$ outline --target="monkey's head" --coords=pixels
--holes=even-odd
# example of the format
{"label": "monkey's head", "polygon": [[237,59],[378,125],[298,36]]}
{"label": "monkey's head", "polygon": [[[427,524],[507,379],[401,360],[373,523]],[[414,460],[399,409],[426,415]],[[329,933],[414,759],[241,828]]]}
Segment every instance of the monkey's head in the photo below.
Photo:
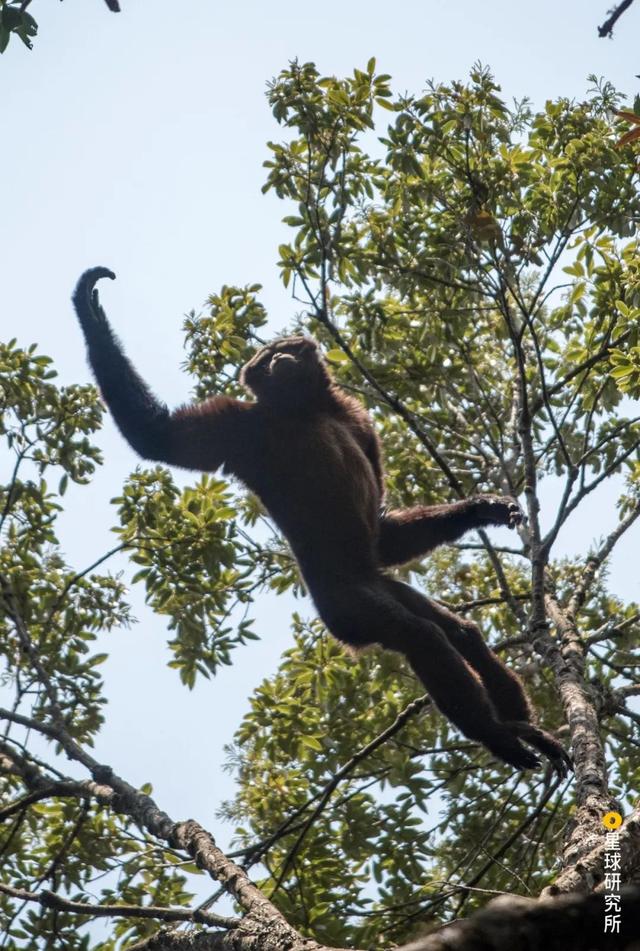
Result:
{"label": "monkey's head", "polygon": [[331,383],[329,373],[315,341],[309,337],[296,336],[279,339],[260,349],[242,369],[240,379],[244,386],[253,393],[259,402],[283,409],[303,409],[321,398]]}

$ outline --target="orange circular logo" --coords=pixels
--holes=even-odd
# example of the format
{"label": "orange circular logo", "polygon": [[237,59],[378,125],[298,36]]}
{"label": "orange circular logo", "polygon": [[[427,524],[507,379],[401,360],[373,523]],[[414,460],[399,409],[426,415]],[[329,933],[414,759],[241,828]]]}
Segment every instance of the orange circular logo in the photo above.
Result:
{"label": "orange circular logo", "polygon": [[617,812],[612,811],[605,814],[602,820],[603,825],[608,829],[615,830],[621,826],[623,821],[622,816]]}

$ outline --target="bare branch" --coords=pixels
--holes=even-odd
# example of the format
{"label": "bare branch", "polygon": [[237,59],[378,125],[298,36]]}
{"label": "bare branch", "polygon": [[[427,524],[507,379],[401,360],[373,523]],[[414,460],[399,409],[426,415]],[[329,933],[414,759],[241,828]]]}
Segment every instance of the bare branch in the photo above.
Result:
{"label": "bare branch", "polygon": [[620,17],[632,4],[635,0],[621,0],[623,1],[611,10],[609,15],[603,24],[598,29],[598,34],[600,38],[608,37],[612,37],[613,28]]}
{"label": "bare branch", "polygon": [[167,922],[195,922],[230,929],[236,928],[241,919],[224,917],[205,911],[173,907],[130,905],[119,904],[105,905],[69,900],[49,890],[44,889],[38,892],[32,892],[26,889],[16,888],[0,883],[0,892],[21,901],[39,903],[42,907],[55,909],[93,918],[108,917],[123,917],[161,920]]}
{"label": "bare branch", "polygon": [[[110,767],[100,764],[69,735],[63,723],[45,724],[11,711],[0,710],[0,717],[36,730],[59,743],[68,757],[80,763],[90,771],[93,779],[101,788],[108,786],[111,807],[118,812],[130,816],[138,826],[176,849],[189,855],[199,867],[222,885],[247,914],[238,929],[246,929],[258,940],[263,951],[279,951],[283,947],[308,951],[324,951],[323,946],[302,939],[258,888],[251,882],[245,871],[228,858],[217,846],[212,835],[194,820],[176,822],[157,806],[152,798],[136,789],[114,773]],[[239,946],[231,943],[229,949]]]}
{"label": "bare branch", "polygon": [[600,568],[612,552],[619,540],[640,516],[640,497],[636,504],[611,533],[597,551],[588,557],[583,572],[581,580],[576,587],[567,607],[568,613],[575,614],[582,606]]}
{"label": "bare branch", "polygon": [[590,646],[604,640],[621,635],[628,626],[632,626],[640,621],[640,614],[637,613],[632,616],[621,621],[609,621],[587,638],[585,640],[585,645]]}
{"label": "bare branch", "polygon": [[640,448],[640,437],[600,473],[598,477],[580,488],[569,502],[565,504],[564,510],[558,514],[556,522],[546,537],[544,544],[548,553],[562,525],[588,494],[592,492],[620,467],[632,454]]}
{"label": "bare branch", "polygon": [[[439,599],[434,599],[437,603],[441,604],[449,610],[463,614],[476,608],[485,606],[503,604],[505,603],[505,598],[501,596],[499,597],[492,597],[478,598],[467,602],[457,603],[456,604]],[[530,594],[513,594],[514,600],[526,602],[530,600]]]}
{"label": "bare branch", "polygon": [[[562,871],[553,884],[543,891],[542,895],[592,890],[603,882],[605,873],[604,869],[605,831],[601,825],[602,833],[596,841],[593,848],[582,855],[579,862]],[[636,879],[640,868],[640,809],[636,808],[626,819],[618,830],[621,866],[620,871],[623,880],[631,881]]]}
{"label": "bare branch", "polygon": [[640,932],[640,889],[632,888],[622,890],[621,900],[624,911],[622,934],[603,934],[603,924],[605,913],[605,901],[602,895],[574,895],[540,901],[517,896],[499,897],[468,919],[455,921],[431,935],[412,943],[397,951],[513,951],[514,947],[527,948],[543,948],[547,951],[590,951],[595,947],[594,940],[598,935],[597,947],[605,951],[621,951],[625,948],[631,948],[636,935]]}
{"label": "bare branch", "polygon": [[558,640],[552,639],[547,632],[534,641],[534,646],[552,668],[569,727],[574,761],[577,806],[571,829],[564,846],[564,861],[567,866],[574,865],[601,840],[604,832],[601,820],[604,813],[616,809],[617,805],[608,788],[607,771],[603,742],[600,735],[596,698],[585,677],[585,646],[577,627],[574,615],[565,610],[553,595],[547,594],[546,599],[547,611],[557,630]]}
{"label": "bare branch", "polygon": [[[555,383],[549,386],[547,393],[549,398],[560,393],[566,385],[577,376],[584,372],[586,372],[602,360],[608,356],[613,346],[611,342],[611,332],[614,327],[610,327],[605,335],[606,339],[606,343],[594,354],[575,366],[559,380]],[[544,399],[540,396],[532,401],[530,409],[533,416],[544,406]],[[616,339],[615,346],[618,347],[629,338],[631,331],[626,331]]]}

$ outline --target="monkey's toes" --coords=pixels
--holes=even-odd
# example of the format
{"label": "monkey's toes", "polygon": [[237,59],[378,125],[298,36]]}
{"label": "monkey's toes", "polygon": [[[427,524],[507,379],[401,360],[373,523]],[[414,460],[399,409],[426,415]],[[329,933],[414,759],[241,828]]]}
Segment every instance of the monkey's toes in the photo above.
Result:
{"label": "monkey's toes", "polygon": [[521,739],[528,743],[547,758],[553,769],[560,778],[566,778],[569,772],[573,770],[573,762],[570,756],[558,741],[548,733],[532,724],[524,721],[513,721],[507,724],[512,731]]}
{"label": "monkey's toes", "polygon": [[545,753],[553,769],[559,778],[563,779],[567,777],[569,773],[574,771],[574,765],[571,757],[559,743],[557,749],[554,753],[546,752]]}
{"label": "monkey's toes", "polygon": [[520,769],[535,769],[541,766],[541,760],[532,752],[523,745],[512,732],[505,731],[499,738],[495,738],[490,742],[485,741],[487,746],[494,755],[510,765]]}
{"label": "monkey's toes", "polygon": [[533,753],[525,748],[523,748],[523,752],[519,757],[512,759],[512,765],[522,769],[538,769],[541,765],[541,759]]}
{"label": "monkey's toes", "polygon": [[509,764],[519,769],[538,769],[541,765],[541,760],[534,753],[522,746],[518,752],[511,752],[507,755],[501,757]]}

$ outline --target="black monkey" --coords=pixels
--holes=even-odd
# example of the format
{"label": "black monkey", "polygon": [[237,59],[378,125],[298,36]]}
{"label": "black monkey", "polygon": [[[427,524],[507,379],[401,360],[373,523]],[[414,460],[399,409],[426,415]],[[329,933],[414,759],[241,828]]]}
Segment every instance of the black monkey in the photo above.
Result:
{"label": "black monkey", "polygon": [[532,710],[520,679],[488,648],[475,624],[458,616],[384,573],[384,568],[409,561],[482,525],[517,525],[523,516],[514,499],[487,495],[447,504],[380,513],[384,492],[380,445],[365,408],[334,383],[314,341],[303,335],[277,340],[259,350],[242,370],[241,380],[256,401],[241,401],[221,395],[171,412],[155,397],[130,363],[111,329],[94,288],[100,278],[116,276],[108,269],[98,266],[82,275],[72,298],[87,343],[89,359],[104,398],[127,442],[144,458],[196,470],[222,470],[237,477],[260,498],[290,544],[321,619],[338,639],[357,648],[375,643],[403,653],[439,708],[468,737],[480,742],[497,757],[518,768],[539,767],[540,759],[524,745],[524,741],[548,758],[558,773],[565,775],[571,761],[556,739],[532,723]]}

